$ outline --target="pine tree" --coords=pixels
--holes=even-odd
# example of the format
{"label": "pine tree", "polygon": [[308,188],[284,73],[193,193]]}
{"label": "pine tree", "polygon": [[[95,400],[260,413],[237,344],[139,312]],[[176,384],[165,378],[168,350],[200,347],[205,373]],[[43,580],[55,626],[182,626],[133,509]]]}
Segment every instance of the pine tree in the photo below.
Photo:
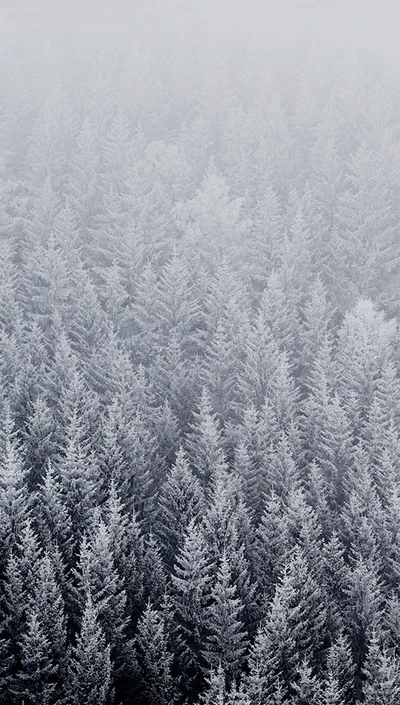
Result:
{"label": "pine tree", "polygon": [[46,636],[37,613],[33,612],[27,617],[27,631],[23,635],[21,641],[21,671],[16,677],[18,695],[22,702],[32,705],[50,705],[55,702],[55,684],[54,679],[56,667],[49,654],[49,642]]}
{"label": "pine tree", "polygon": [[166,403],[172,407],[172,411],[176,416],[182,429],[186,430],[191,413],[199,393],[199,365],[195,358],[193,363],[188,357],[184,350],[185,344],[181,339],[177,331],[173,329],[164,344],[160,346],[160,350],[155,356],[149,371],[154,387],[155,397],[160,405]]}
{"label": "pine tree", "polygon": [[[13,657],[11,650],[11,641],[9,637],[2,636],[0,639],[0,703],[6,703],[10,699],[13,680],[12,673]],[[2,616],[0,619],[0,624],[1,634],[4,633]]]}
{"label": "pine tree", "polygon": [[174,686],[171,672],[173,657],[169,650],[164,621],[161,613],[152,607],[150,602],[139,620],[137,631],[137,644],[138,658],[146,701],[150,705],[170,705],[174,700]]}
{"label": "pine tree", "polygon": [[[246,229],[247,224],[242,214],[243,204],[243,198],[232,199],[224,177],[219,174],[213,160],[211,160],[206,170],[202,184],[195,197],[185,203],[180,203],[176,205],[177,225],[183,233],[185,248],[189,250],[196,262],[206,264],[208,269],[213,270],[216,263],[221,261],[229,250],[231,262],[236,260],[241,237]],[[218,239],[214,238],[218,232]]]}
{"label": "pine tree", "polygon": [[208,638],[208,645],[204,652],[204,657],[210,665],[216,667],[219,663],[228,677],[233,679],[243,661],[246,648],[246,636],[241,618],[243,607],[240,600],[236,595],[236,587],[232,580],[232,573],[227,555],[223,552],[215,582],[211,591],[211,603],[207,610]]}
{"label": "pine tree", "polygon": [[394,320],[386,319],[384,312],[377,309],[370,299],[360,298],[352,309],[345,316],[338,334],[339,343],[338,350],[339,373],[338,378],[338,390],[344,400],[348,405],[352,403],[353,424],[358,431],[362,424],[365,419],[373,397],[382,368],[391,357],[396,333],[396,324]]}
{"label": "pine tree", "polygon": [[0,508],[2,512],[3,551],[9,550],[22,529],[25,518],[29,511],[29,500],[26,489],[25,478],[26,473],[23,464],[22,448],[14,422],[9,409],[6,409],[1,437],[0,480]]}
{"label": "pine tree", "polygon": [[343,615],[344,607],[346,603],[345,592],[348,576],[348,567],[345,560],[345,547],[335,530],[322,547],[323,575],[322,575],[324,586],[328,596],[327,603],[327,622],[329,626],[330,639],[334,639],[343,626]]}
{"label": "pine tree", "polygon": [[69,676],[66,687],[68,699],[75,705],[109,705],[112,701],[112,665],[110,657],[110,647],[106,642],[103,631],[98,623],[96,612],[89,593],[83,613],[81,628],[77,638],[76,644],[72,649],[69,666]]}
{"label": "pine tree", "polygon": [[213,473],[224,464],[224,456],[222,448],[222,439],[219,424],[212,410],[208,393],[203,389],[198,409],[193,415],[194,419],[186,441],[186,446],[191,463],[200,481],[204,484],[208,482]]}
{"label": "pine tree", "polygon": [[46,467],[49,460],[56,454],[57,448],[55,440],[55,425],[54,418],[48,405],[44,399],[40,397],[34,402],[30,417],[28,421],[28,428],[25,434],[25,452],[26,466],[29,472],[29,486],[34,489],[39,483],[41,484],[46,471]]}
{"label": "pine tree", "polygon": [[95,482],[97,471],[93,454],[86,438],[84,423],[79,410],[75,407],[72,411],[72,415],[68,420],[68,425],[66,431],[66,444],[65,449],[58,463],[58,473],[60,478],[63,501],[68,511],[74,529],[75,543],[88,527],[94,500]]}
{"label": "pine tree", "polygon": [[49,553],[45,553],[37,566],[37,578],[34,590],[34,603],[43,633],[47,640],[47,655],[53,662],[57,670],[59,682],[64,682],[67,648],[67,624],[64,599],[56,570]]}
{"label": "pine tree", "polygon": [[345,592],[347,600],[346,619],[346,625],[350,637],[354,661],[356,666],[355,681],[355,691],[358,698],[361,692],[362,666],[366,655],[368,642],[372,635],[374,629],[379,629],[382,618],[382,596],[379,576],[374,565],[357,556],[353,567],[349,572]]}
{"label": "pine tree", "polygon": [[320,525],[316,514],[306,501],[305,492],[301,489],[295,489],[290,492],[288,496],[285,515],[289,549],[297,546],[301,548],[305,556],[311,565],[315,575],[319,578],[323,573],[323,559],[321,555],[322,539],[322,534]]}
{"label": "pine tree", "polygon": [[83,235],[87,237],[87,231],[95,214],[99,196],[99,162],[98,135],[94,122],[89,115],[85,115],[79,132],[76,139],[76,147],[70,158],[70,171],[67,183],[68,198],[76,215]]}
{"label": "pine tree", "polygon": [[292,692],[292,686],[295,680],[295,674],[300,662],[305,659],[313,666],[318,663],[325,638],[325,628],[326,612],[322,600],[322,592],[301,549],[296,547],[290,556],[287,567],[281,581],[277,586],[270,610],[263,627],[259,631],[249,659],[250,665],[250,675],[253,669],[259,683],[257,688],[261,687],[263,692],[270,693],[277,685],[278,681],[285,687],[287,692]]}
{"label": "pine tree", "polygon": [[104,520],[108,530],[111,551],[118,574],[123,580],[127,599],[126,604],[126,611],[135,623],[143,606],[144,587],[143,583],[144,577],[144,541],[140,525],[135,513],[128,512],[121,501],[120,494],[113,480],[110,485],[109,494],[106,504]]}
{"label": "pine tree", "polygon": [[89,594],[93,607],[96,612],[96,618],[111,649],[111,653],[117,669],[119,665],[116,656],[123,656],[126,640],[125,636],[128,620],[126,612],[126,595],[122,581],[116,569],[111,544],[110,534],[107,525],[100,519],[93,528],[92,534],[89,540],[84,537],[81,542],[78,566],[76,572],[78,592],[78,603],[81,607],[86,603]]}
{"label": "pine tree", "polygon": [[333,308],[328,298],[328,292],[321,278],[318,276],[310,291],[309,297],[303,308],[303,320],[300,335],[301,349],[302,347],[301,358],[302,369],[306,371],[309,370],[321,347],[329,337],[331,333],[331,328],[333,321]]}
{"label": "pine tree", "polygon": [[295,461],[295,449],[292,444],[291,439],[284,431],[281,436],[275,448],[271,450],[269,457],[268,478],[267,491],[273,491],[279,496],[287,501],[289,494],[299,486],[300,478],[300,473]]}
{"label": "pine tree", "polygon": [[244,499],[239,478],[228,472],[227,468],[223,467],[216,471],[213,475],[208,506],[202,522],[205,537],[208,544],[210,559],[217,563],[220,559],[224,551],[228,551],[233,560],[235,552],[239,550],[240,543],[247,545],[250,528],[250,517]]}
{"label": "pine tree", "polygon": [[184,354],[192,354],[198,350],[198,341],[197,327],[200,321],[200,312],[194,296],[194,290],[190,280],[190,272],[187,260],[175,252],[171,258],[166,263],[162,271],[159,284],[159,299],[157,309],[157,314],[159,319],[160,331],[159,343],[160,347],[167,342],[170,335],[176,334],[183,347]]}
{"label": "pine tree", "polygon": [[163,552],[168,566],[172,566],[174,562],[177,551],[181,548],[186,529],[192,520],[197,520],[204,509],[204,503],[203,494],[198,480],[194,476],[190,468],[185,452],[182,447],[177,452],[175,462],[163,484],[159,498],[159,505],[157,522],[158,532],[162,540]]}
{"label": "pine tree", "polygon": [[387,149],[373,149],[364,143],[350,156],[347,179],[348,187],[339,198],[337,220],[346,250],[346,259],[347,291],[354,297],[380,294],[386,304],[387,297],[382,291],[382,280],[392,274],[397,264],[395,245],[395,212],[391,193],[396,179],[391,154]]}
{"label": "pine tree", "polygon": [[354,699],[354,684],[355,666],[350,641],[345,633],[340,633],[327,650],[326,664],[327,666],[327,682],[326,686],[328,691],[328,685],[330,681],[333,683],[332,688],[342,694],[345,703]]}
{"label": "pine tree", "polygon": [[291,372],[291,366],[289,360],[288,355],[285,351],[279,355],[278,363],[270,382],[268,386],[267,397],[271,405],[272,410],[277,420],[280,430],[288,433],[292,427],[296,425],[299,396],[298,390],[294,379]]}
{"label": "pine tree", "polygon": [[288,548],[288,535],[287,522],[281,501],[276,494],[272,493],[268,499],[259,525],[255,534],[253,552],[253,570],[255,574],[262,609],[265,615],[267,606],[272,599],[279,580],[283,574],[285,559]]}
{"label": "pine tree", "polygon": [[[37,251],[39,247],[45,245],[49,236],[52,231],[55,219],[60,207],[59,198],[52,185],[52,180],[48,175],[45,179],[41,188],[37,190],[37,195],[32,204],[25,227],[27,238],[27,244],[32,249]],[[25,257],[30,255],[28,248]]]}
{"label": "pine tree", "polygon": [[[261,626],[258,631],[256,637],[249,654],[249,672],[245,679],[245,688],[250,698],[250,702],[256,705],[264,705],[265,702],[270,702],[274,705],[281,705],[287,690],[281,680],[283,677],[281,670],[280,657],[276,652],[276,645],[265,627]],[[281,626],[282,627],[280,643],[284,644],[284,652],[290,661],[289,650],[293,653],[294,647],[294,643],[287,631],[287,626],[283,618]],[[295,664],[291,664],[293,669]]]}
{"label": "pine tree", "polygon": [[151,531],[150,534],[145,538],[143,554],[143,573],[144,595],[144,600],[150,600],[157,608],[161,606],[166,590],[166,575],[162,559],[161,549],[156,537]]}
{"label": "pine tree", "polygon": [[223,668],[221,664],[219,664],[217,669],[212,669],[207,679],[206,687],[203,693],[201,694],[199,702],[203,705],[225,705],[227,693],[226,688],[226,680]]}
{"label": "pine tree", "polygon": [[279,431],[277,419],[267,399],[259,413],[253,405],[245,409],[242,416],[241,423],[237,430],[237,443],[234,453],[234,465],[236,472],[244,481],[243,490],[249,511],[257,525],[264,509],[266,496],[271,489],[271,481],[270,464],[274,445],[279,441]]}
{"label": "pine tree", "polygon": [[267,314],[261,306],[248,332],[244,348],[244,360],[241,367],[239,386],[240,397],[245,408],[254,405],[257,410],[261,409],[265,401],[269,383],[278,364],[279,348],[278,350],[279,340],[272,333]]}
{"label": "pine tree", "polygon": [[50,462],[48,462],[42,485],[39,488],[37,494],[37,511],[36,516],[38,524],[40,536],[42,541],[49,551],[56,545],[59,549],[66,565],[70,566],[72,559],[73,538],[72,533],[72,521],[67,508],[63,495],[61,482],[57,477]]}
{"label": "pine tree", "polygon": [[297,705],[320,705],[322,698],[322,689],[321,684],[306,661],[300,664],[300,665],[297,671],[295,683],[293,685],[296,694],[293,699],[293,702]]}
{"label": "pine tree", "polygon": [[343,505],[346,495],[346,487],[348,483],[348,476],[352,461],[353,453],[353,432],[347,410],[340,398],[336,394],[328,404],[325,413],[324,424],[321,429],[316,459],[320,464],[324,479],[326,490],[326,496],[331,510],[338,513]]}
{"label": "pine tree", "polygon": [[368,705],[393,705],[397,702],[400,695],[400,666],[397,656],[381,646],[378,634],[374,631],[369,641],[367,655],[363,669],[363,673],[365,680],[363,687],[364,702]]}
{"label": "pine tree", "polygon": [[148,526],[154,518],[154,510],[155,490],[160,480],[157,473],[160,468],[160,464],[157,455],[157,446],[154,434],[145,417],[145,410],[141,411],[140,406],[121,428],[123,454],[127,461],[127,476],[121,484],[124,499],[130,507],[134,507],[140,519],[145,521]]}
{"label": "pine tree", "polygon": [[346,701],[344,697],[343,692],[338,682],[338,678],[333,675],[331,671],[328,671],[323,688],[323,694],[322,701],[323,705],[345,705]]}
{"label": "pine tree", "polygon": [[[286,284],[285,274],[280,270],[272,271],[269,277],[267,286],[262,293],[259,304],[259,312],[264,322],[264,326],[268,326],[271,332],[276,345],[282,353],[285,349],[289,355],[290,362],[295,362],[297,358],[298,342],[298,337],[300,326],[297,309],[297,301],[290,299],[291,291],[290,285]],[[293,295],[296,299],[295,292],[293,290]]]}
{"label": "pine tree", "polygon": [[185,691],[195,690],[202,681],[202,671],[205,666],[202,655],[206,644],[207,630],[207,623],[206,610],[210,602],[211,580],[211,568],[206,543],[200,530],[192,520],[188,527],[183,545],[177,556],[172,577],[171,597],[176,631],[174,645],[174,651],[182,671],[182,685]]}
{"label": "pine tree", "polygon": [[249,275],[257,286],[264,288],[268,280],[268,276],[272,269],[276,267],[278,260],[279,243],[282,241],[283,235],[280,198],[275,188],[271,183],[271,176],[267,171],[261,185],[257,199],[251,236],[247,245],[249,258]]}

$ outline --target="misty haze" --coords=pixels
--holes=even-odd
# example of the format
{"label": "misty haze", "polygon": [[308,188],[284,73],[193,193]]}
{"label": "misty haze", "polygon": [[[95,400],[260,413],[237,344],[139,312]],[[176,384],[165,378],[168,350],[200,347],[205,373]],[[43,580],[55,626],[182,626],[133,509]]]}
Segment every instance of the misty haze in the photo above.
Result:
{"label": "misty haze", "polygon": [[0,17],[0,705],[400,705],[400,44],[400,5],[389,1],[235,0],[222,2],[1,0]]}

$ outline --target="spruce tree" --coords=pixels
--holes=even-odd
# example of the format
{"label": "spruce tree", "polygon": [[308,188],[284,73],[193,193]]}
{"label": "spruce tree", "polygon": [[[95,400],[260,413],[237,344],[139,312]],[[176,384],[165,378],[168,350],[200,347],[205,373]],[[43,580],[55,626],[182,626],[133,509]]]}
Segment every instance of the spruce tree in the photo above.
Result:
{"label": "spruce tree", "polygon": [[138,659],[146,702],[150,705],[170,705],[174,700],[174,686],[171,672],[173,657],[169,650],[168,643],[168,637],[165,631],[165,624],[161,613],[152,607],[150,602],[139,620],[137,631],[137,645]]}
{"label": "spruce tree", "polygon": [[162,542],[164,556],[168,565],[172,567],[177,552],[182,545],[184,535],[189,523],[199,517],[204,508],[204,499],[200,484],[191,471],[186,454],[181,446],[176,455],[176,459],[161,488],[157,521],[157,530]]}
{"label": "spruce tree", "polygon": [[212,572],[206,543],[201,531],[192,520],[188,527],[183,545],[178,553],[172,576],[171,599],[175,625],[174,648],[181,671],[182,685],[185,692],[195,690],[202,681],[202,672],[206,665],[204,661],[203,652],[206,646],[207,630],[207,608],[210,603]]}
{"label": "spruce tree", "polygon": [[51,705],[56,702],[55,683],[56,666],[49,653],[49,642],[37,613],[31,612],[27,619],[26,631],[21,637],[21,669],[16,678],[16,688],[18,692],[18,697],[25,703],[32,705]]}
{"label": "spruce tree", "polygon": [[246,636],[241,616],[244,608],[236,594],[236,587],[232,580],[232,574],[228,558],[224,551],[219,566],[215,582],[212,588],[210,597],[211,602],[207,610],[208,647],[203,652],[205,658],[212,668],[221,664],[224,671],[230,679],[234,677],[243,661],[246,649]]}
{"label": "spruce tree", "polygon": [[69,665],[69,675],[66,687],[66,697],[75,705],[110,705],[113,699],[112,682],[112,665],[110,655],[110,647],[106,642],[103,631],[99,625],[96,611],[89,594],[83,611],[81,627],[76,642],[72,649]]}

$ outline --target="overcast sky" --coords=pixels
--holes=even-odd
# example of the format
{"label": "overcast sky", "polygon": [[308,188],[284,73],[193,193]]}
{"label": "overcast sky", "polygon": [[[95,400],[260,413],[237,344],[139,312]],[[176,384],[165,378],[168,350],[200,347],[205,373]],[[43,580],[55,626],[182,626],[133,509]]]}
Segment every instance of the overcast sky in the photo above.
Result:
{"label": "overcast sky", "polygon": [[259,36],[273,36],[288,40],[308,31],[328,41],[367,46],[400,58],[398,34],[400,21],[400,0],[197,0],[92,0],[0,0],[0,25],[4,39],[17,42],[26,37],[41,39],[58,38],[69,34],[97,36],[129,29],[133,33],[138,32],[143,36],[144,27],[154,36],[167,31],[171,24],[175,26],[200,25],[207,31],[238,33],[249,32]]}

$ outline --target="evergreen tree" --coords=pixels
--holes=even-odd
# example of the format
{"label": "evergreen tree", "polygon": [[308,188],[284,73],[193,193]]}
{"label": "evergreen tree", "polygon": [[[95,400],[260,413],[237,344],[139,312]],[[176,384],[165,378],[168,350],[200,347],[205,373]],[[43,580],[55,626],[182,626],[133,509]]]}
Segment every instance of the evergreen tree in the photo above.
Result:
{"label": "evergreen tree", "polygon": [[370,638],[367,655],[364,665],[363,671],[365,682],[363,686],[364,702],[368,705],[377,705],[384,704],[391,705],[397,702],[400,694],[400,676],[398,659],[396,656],[380,646],[378,634],[373,633]]}
{"label": "evergreen tree", "polygon": [[215,583],[211,591],[211,603],[207,610],[208,638],[208,648],[203,652],[205,658],[210,665],[216,667],[219,663],[228,677],[233,678],[236,674],[244,658],[246,647],[246,637],[241,618],[241,614],[243,610],[240,599],[236,597],[236,587],[232,580],[232,574],[228,558],[224,552],[222,556]]}
{"label": "evergreen tree", "polygon": [[1,444],[0,473],[0,506],[2,514],[2,537],[4,549],[9,551],[22,529],[25,518],[29,510],[29,498],[26,490],[25,479],[26,474],[23,464],[22,448],[14,422],[9,409],[7,409],[3,421]]}
{"label": "evergreen tree", "polygon": [[159,534],[163,545],[163,552],[168,566],[172,566],[177,552],[181,547],[186,530],[191,520],[197,520],[204,508],[204,499],[200,485],[190,469],[187,457],[182,447],[176,453],[176,459],[161,489],[157,521]]}
{"label": "evergreen tree", "polygon": [[256,577],[259,599],[262,604],[262,608],[265,614],[267,604],[272,600],[279,580],[283,573],[288,546],[288,531],[286,518],[281,501],[276,494],[272,493],[268,499],[259,525],[255,533],[253,551],[253,570]]}
{"label": "evergreen tree", "polygon": [[138,658],[146,701],[150,705],[170,705],[174,700],[174,688],[171,670],[173,658],[169,651],[164,621],[161,613],[151,607],[150,602],[138,622],[137,637]]}
{"label": "evergreen tree", "polygon": [[92,535],[88,541],[85,536],[81,542],[79,560],[77,570],[78,604],[82,608],[85,604],[89,595],[96,614],[96,618],[111,649],[111,653],[117,670],[120,665],[120,660],[128,646],[125,635],[128,621],[126,613],[126,595],[122,581],[115,566],[109,530],[105,523],[101,520],[94,526]]}
{"label": "evergreen tree", "polygon": [[17,676],[17,684],[18,696],[25,703],[32,705],[49,705],[55,702],[55,689],[54,676],[56,668],[49,654],[49,642],[43,630],[37,614],[32,611],[27,620],[27,630],[21,640],[21,671]]}
{"label": "evergreen tree", "polygon": [[299,666],[296,678],[296,682],[293,684],[296,694],[293,700],[296,705],[318,705],[322,700],[322,688],[320,682],[312,671],[307,662],[304,662]]}
{"label": "evergreen tree", "polygon": [[68,699],[75,705],[107,705],[112,702],[112,665],[110,655],[110,646],[106,643],[103,632],[98,623],[96,612],[89,593],[83,612],[81,628],[77,638],[76,644],[72,649],[69,666],[69,676],[66,687]]}
{"label": "evergreen tree", "polygon": [[174,648],[181,670],[182,686],[185,691],[195,690],[202,681],[202,671],[205,666],[203,659],[203,652],[206,645],[207,631],[207,618],[206,609],[210,603],[211,581],[211,568],[206,544],[202,534],[193,520],[188,527],[183,545],[178,554],[172,576],[172,602],[176,632],[174,644]]}
{"label": "evergreen tree", "polygon": [[193,415],[194,419],[186,441],[186,445],[191,463],[199,479],[203,484],[207,483],[213,473],[224,464],[224,456],[222,448],[222,442],[221,433],[218,422],[215,415],[212,410],[207,390],[203,389],[198,409]]}
{"label": "evergreen tree", "polygon": [[57,575],[56,569],[49,553],[45,553],[39,563],[37,570],[37,578],[34,590],[34,603],[43,633],[47,640],[47,654],[55,666],[59,684],[64,682],[67,651],[67,623],[65,611],[65,605],[61,587]]}

